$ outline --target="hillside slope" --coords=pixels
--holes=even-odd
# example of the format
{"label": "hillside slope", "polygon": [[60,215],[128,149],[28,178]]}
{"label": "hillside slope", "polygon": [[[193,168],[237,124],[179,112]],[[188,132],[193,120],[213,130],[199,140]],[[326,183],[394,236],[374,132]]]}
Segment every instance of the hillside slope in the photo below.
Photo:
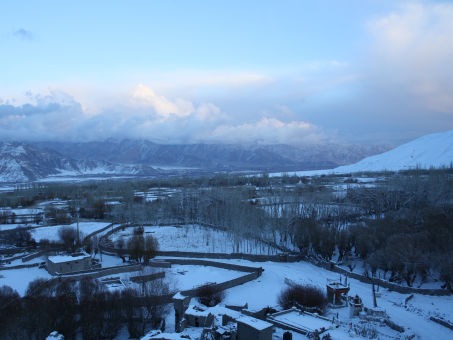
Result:
{"label": "hillside slope", "polygon": [[373,156],[367,157],[360,161],[354,164],[338,167],[333,170],[336,173],[345,173],[369,171],[378,171],[387,170],[392,171],[405,170],[417,168],[433,168],[450,167],[453,163],[453,130],[437,133],[435,133],[423,136],[389,151]]}
{"label": "hillside slope", "polygon": [[156,171],[148,167],[141,166],[119,165],[103,161],[85,160],[76,160],[62,155],[57,152],[43,148],[37,147],[30,144],[15,142],[0,142],[0,182],[23,182],[46,178],[50,176],[57,176],[61,175],[70,176],[77,176],[107,174],[118,175],[132,175],[149,174]]}

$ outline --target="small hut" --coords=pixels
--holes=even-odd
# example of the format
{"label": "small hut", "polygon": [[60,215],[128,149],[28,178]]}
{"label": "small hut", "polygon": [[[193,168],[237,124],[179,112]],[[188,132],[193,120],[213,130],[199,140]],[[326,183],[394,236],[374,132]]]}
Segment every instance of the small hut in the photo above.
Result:
{"label": "small hut", "polygon": [[350,289],[349,287],[340,282],[335,281],[331,281],[333,282],[330,282],[326,285],[328,302],[334,305],[343,305],[343,300],[342,296],[347,295]]}

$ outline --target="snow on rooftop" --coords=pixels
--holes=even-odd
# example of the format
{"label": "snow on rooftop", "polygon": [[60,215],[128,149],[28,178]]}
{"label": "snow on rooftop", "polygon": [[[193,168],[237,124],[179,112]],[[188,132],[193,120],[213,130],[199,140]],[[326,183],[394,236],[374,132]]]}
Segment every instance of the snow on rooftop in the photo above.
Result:
{"label": "snow on rooftop", "polygon": [[311,314],[305,313],[295,310],[290,310],[278,313],[268,318],[286,324],[312,332],[318,330],[322,328],[329,329],[333,325],[332,322]]}
{"label": "snow on rooftop", "polygon": [[180,300],[186,299],[188,297],[182,294],[180,293],[182,292],[179,292],[177,293],[173,296],[173,299]]}
{"label": "snow on rooftop", "polygon": [[192,305],[186,310],[185,314],[187,315],[191,315],[199,317],[204,317],[210,315],[208,314],[212,314],[208,308],[200,308],[200,307],[196,305]]}
{"label": "snow on rooftop", "polygon": [[257,330],[263,330],[274,326],[270,323],[253,317],[244,315],[240,315],[238,319],[237,317],[237,322],[245,324]]}
{"label": "snow on rooftop", "polygon": [[48,260],[54,263],[60,263],[76,261],[82,260],[88,257],[90,257],[91,256],[85,253],[84,253],[77,256],[69,255],[60,255],[50,256],[49,255]]}

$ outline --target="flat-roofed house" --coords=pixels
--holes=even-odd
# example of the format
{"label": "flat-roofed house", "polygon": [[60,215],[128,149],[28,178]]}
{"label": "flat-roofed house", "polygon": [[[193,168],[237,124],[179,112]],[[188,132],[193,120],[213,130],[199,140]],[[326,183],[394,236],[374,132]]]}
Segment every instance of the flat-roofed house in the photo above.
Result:
{"label": "flat-roofed house", "polygon": [[91,262],[92,264],[91,256],[87,254],[82,252],[69,255],[61,255],[49,256],[47,260],[47,269],[51,275],[65,274],[87,270],[91,269]]}
{"label": "flat-roofed house", "polygon": [[237,320],[237,340],[272,340],[273,330],[273,324],[268,322],[245,315],[241,315]]}

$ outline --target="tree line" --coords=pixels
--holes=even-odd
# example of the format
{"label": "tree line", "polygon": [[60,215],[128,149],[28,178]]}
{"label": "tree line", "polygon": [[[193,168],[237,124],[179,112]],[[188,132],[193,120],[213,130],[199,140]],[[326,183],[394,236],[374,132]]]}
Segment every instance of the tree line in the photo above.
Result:
{"label": "tree line", "polygon": [[159,280],[142,283],[139,287],[120,290],[109,290],[97,279],[87,277],[77,281],[62,279],[36,279],[30,283],[24,296],[20,297],[18,293],[9,286],[0,286],[0,339],[44,339],[53,331],[57,331],[67,339],[75,339],[81,336],[85,339],[113,339],[122,328],[126,328],[130,338],[138,338],[144,335],[150,329],[165,329],[165,317],[170,311],[168,305],[163,304],[159,297],[170,293],[168,286],[164,281]]}
{"label": "tree line", "polygon": [[[78,184],[63,184],[41,185],[0,196],[2,200],[31,196],[37,198],[56,198],[67,199],[69,203],[69,214],[73,220],[78,212],[81,217],[103,219],[118,223],[155,224],[184,223],[194,223],[198,222],[215,226],[229,232],[236,243],[236,252],[243,238],[252,238],[292,251],[297,251],[307,256],[313,256],[326,261],[337,260],[354,270],[358,260],[366,262],[366,275],[382,275],[387,279],[412,286],[417,280],[422,281],[433,275],[442,280],[446,288],[451,289],[453,273],[451,242],[453,238],[453,178],[452,169],[437,170],[415,170],[407,172],[372,174],[378,179],[371,185],[359,185],[354,176],[320,176],[311,178],[285,175],[278,177],[263,175],[246,177],[223,174],[210,177],[190,178],[175,178],[133,181],[113,181]],[[135,194],[161,188],[173,188],[172,194],[149,200]],[[332,188],[336,185],[342,185],[346,187],[341,196]],[[137,238],[130,244],[143,248],[144,240]],[[118,204],[109,204],[114,199]]]}

